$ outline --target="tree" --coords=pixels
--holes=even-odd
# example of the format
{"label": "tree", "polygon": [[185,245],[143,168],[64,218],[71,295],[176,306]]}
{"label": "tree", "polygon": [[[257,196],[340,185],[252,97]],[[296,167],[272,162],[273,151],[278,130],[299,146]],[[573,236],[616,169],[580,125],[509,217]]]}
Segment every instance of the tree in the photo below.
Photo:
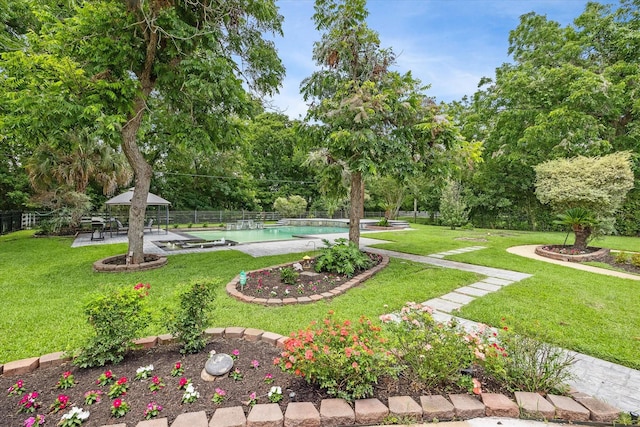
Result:
{"label": "tree", "polygon": [[359,225],[363,213],[366,176],[391,174],[402,177],[410,175],[420,161],[424,161],[431,146],[439,139],[447,145],[452,139],[452,128],[439,116],[433,102],[424,95],[425,88],[410,73],[400,74],[389,70],[396,60],[391,49],[381,49],[378,34],[366,25],[366,0],[316,0],[314,18],[317,30],[322,32],[321,40],[314,44],[313,57],[320,69],[303,81],[301,89],[305,99],[311,102],[306,119],[318,124],[314,129],[321,153],[328,167],[334,188],[341,186],[340,175],[344,172],[349,176],[350,214],[349,240],[357,244],[360,236]]}
{"label": "tree", "polygon": [[576,236],[575,246],[583,250],[593,229],[612,229],[616,212],[622,206],[628,191],[634,186],[634,180],[629,152],[618,152],[610,155],[593,158],[581,156],[575,158],[551,160],[536,166],[536,195],[542,203],[550,205],[555,212],[561,214],[560,220],[563,224],[571,226]]}
{"label": "tree", "polygon": [[637,103],[640,87],[637,83],[640,78],[640,39],[638,35],[638,1],[623,1],[615,8],[594,2],[588,3],[583,13],[570,25],[564,26],[534,13],[523,15],[518,26],[509,35],[509,50],[514,62],[504,64],[496,70],[495,79],[481,79],[479,90],[463,109],[460,122],[463,126],[462,134],[468,139],[475,138],[484,141],[486,160],[470,182],[475,196],[472,203],[474,215],[483,214],[493,219],[503,213],[526,217],[531,228],[550,212],[535,197],[535,174],[533,168],[538,164],[552,159],[578,156],[599,156],[618,151],[631,150],[637,153],[640,130]]}
{"label": "tree", "polygon": [[[31,40],[31,50],[68,65],[90,90],[78,93],[78,99],[60,95],[63,112],[74,118],[94,115],[112,141],[118,141],[134,173],[135,187],[129,215],[129,250],[132,264],[143,262],[143,231],[146,203],[152,175],[152,167],[145,157],[145,146],[154,130],[153,122],[143,127],[144,120],[160,107],[176,115],[171,127],[171,132],[187,134],[198,144],[214,146],[235,126],[234,119],[252,115],[255,103],[243,86],[244,81],[256,93],[272,93],[280,83],[284,70],[272,42],[263,38],[263,33],[281,33],[281,19],[273,0],[230,0],[212,3],[202,0],[168,2],[164,0],[96,0],[71,7],[69,17],[48,16],[37,39]],[[93,110],[82,108],[75,116],[69,108],[93,101]],[[51,78],[51,84],[44,85],[52,95],[60,78]],[[31,65],[30,51],[24,64]]]}
{"label": "tree", "polygon": [[439,211],[441,220],[444,225],[448,225],[452,229],[467,224],[468,220],[468,213],[467,206],[464,200],[460,183],[449,178],[444,186],[440,200],[440,206]]}
{"label": "tree", "polygon": [[287,198],[283,197],[278,197],[275,201],[273,205],[274,210],[284,217],[298,217],[305,213],[307,205],[307,201],[299,195],[292,195]]}

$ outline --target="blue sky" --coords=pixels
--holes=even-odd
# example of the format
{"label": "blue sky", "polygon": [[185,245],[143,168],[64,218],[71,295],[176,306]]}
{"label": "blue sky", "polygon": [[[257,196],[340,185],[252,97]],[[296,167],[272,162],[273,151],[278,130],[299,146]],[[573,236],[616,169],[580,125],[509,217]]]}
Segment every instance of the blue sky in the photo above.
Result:
{"label": "blue sky", "polygon": [[[507,54],[509,32],[517,27],[521,15],[532,11],[565,25],[570,24],[585,8],[587,0],[368,0],[367,7],[369,11],[368,26],[380,34],[381,47],[391,47],[398,57],[396,66],[397,71],[404,72],[411,70],[414,76],[432,87],[426,93],[439,101],[449,102],[473,94],[480,79],[485,76],[493,78],[495,69],[510,59]],[[314,41],[320,40],[320,35],[315,29],[312,19],[314,1],[310,0],[275,0],[284,18],[284,37],[275,39],[277,49],[287,71],[280,93],[271,100],[275,107],[293,118],[304,117],[306,106],[299,93],[300,82],[318,68],[311,58]]]}

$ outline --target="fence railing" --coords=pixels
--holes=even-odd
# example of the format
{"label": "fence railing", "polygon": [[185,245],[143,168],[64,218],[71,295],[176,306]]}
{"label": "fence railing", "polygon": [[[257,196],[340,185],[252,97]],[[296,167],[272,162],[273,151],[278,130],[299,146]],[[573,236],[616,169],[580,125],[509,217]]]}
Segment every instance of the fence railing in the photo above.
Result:
{"label": "fence railing", "polygon": [[16,231],[23,229],[22,216],[22,212],[10,211],[6,211],[4,212],[0,212],[0,234],[4,234]]}

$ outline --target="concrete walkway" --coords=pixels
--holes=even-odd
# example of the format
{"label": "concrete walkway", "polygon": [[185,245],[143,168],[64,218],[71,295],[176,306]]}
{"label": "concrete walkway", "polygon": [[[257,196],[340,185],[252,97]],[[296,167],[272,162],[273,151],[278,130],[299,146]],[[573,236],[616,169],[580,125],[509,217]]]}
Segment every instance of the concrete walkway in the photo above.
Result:
{"label": "concrete walkway", "polygon": [[[476,273],[486,277],[474,283],[457,289],[445,295],[423,302],[434,309],[434,319],[441,321],[447,321],[453,316],[452,312],[474,300],[491,292],[499,291],[503,287],[527,279],[533,275],[513,271],[463,263],[444,259],[444,257],[484,249],[482,246],[475,246],[422,256],[368,247],[372,245],[386,242],[362,236],[360,243],[363,249],[393,257],[436,266]],[[640,411],[640,371],[577,353],[573,353],[577,362],[571,367],[576,378],[569,384],[579,391],[593,396],[624,411]],[[254,257],[311,251],[323,247],[322,239],[334,240],[343,237],[348,237],[347,233],[325,235],[293,240],[245,244],[229,247],[185,250],[166,252],[154,245],[153,240],[178,240],[187,238],[178,234],[161,232],[145,234],[144,240],[145,252],[163,254],[167,255],[208,251],[231,250],[241,251]],[[540,257],[533,252],[534,246],[519,246],[507,250],[511,253],[547,262],[551,262],[596,273],[626,278],[627,274],[604,269],[548,259]],[[74,247],[96,244],[127,243],[127,237],[123,235],[99,241],[91,241],[88,234],[85,238],[81,235],[74,243]],[[464,319],[458,319],[461,324],[469,328],[477,327],[477,323]],[[485,423],[490,420],[484,419],[480,423]],[[638,280],[637,276],[633,276],[633,280]]]}

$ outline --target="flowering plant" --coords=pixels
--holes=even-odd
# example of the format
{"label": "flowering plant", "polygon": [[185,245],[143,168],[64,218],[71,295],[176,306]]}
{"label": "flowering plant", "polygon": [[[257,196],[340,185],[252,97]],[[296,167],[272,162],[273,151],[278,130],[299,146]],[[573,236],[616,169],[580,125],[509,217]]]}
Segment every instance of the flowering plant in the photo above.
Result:
{"label": "flowering plant", "polygon": [[[274,364],[279,365],[283,370],[305,378],[308,382],[313,383],[324,389],[331,395],[348,400],[359,399],[372,395],[374,385],[380,376],[389,372],[392,358],[385,346],[385,340],[380,332],[380,328],[362,316],[357,324],[353,324],[349,320],[339,321],[329,317],[324,320],[322,325],[318,325],[314,322],[307,328],[291,334],[280,357],[274,360]],[[329,312],[330,317],[334,312]]]}
{"label": "flowering plant", "polygon": [[25,412],[30,413],[35,412],[36,409],[40,407],[40,404],[35,400],[39,397],[39,393],[37,391],[33,391],[23,396],[19,402],[19,412]]}
{"label": "flowering plant", "polygon": [[39,414],[34,417],[30,417],[24,421],[23,425],[25,426],[23,427],[31,427],[44,425],[45,421],[45,416],[43,415]]}
{"label": "flowering plant", "polygon": [[150,402],[147,406],[144,412],[145,418],[146,419],[148,420],[159,415],[160,412],[162,411],[163,407],[155,402]]}
{"label": "flowering plant", "polygon": [[226,395],[226,391],[220,388],[216,388],[212,399],[213,402],[218,404],[223,402],[224,399]]}
{"label": "flowering plant", "polygon": [[85,404],[90,405],[100,402],[103,392],[100,390],[90,390],[84,394]]}
{"label": "flowering plant", "polygon": [[240,354],[240,351],[238,349],[234,349],[232,352],[231,356],[233,360],[237,360]]}
{"label": "flowering plant", "polygon": [[248,406],[252,407],[257,404],[258,400],[257,396],[255,392],[253,392],[249,395],[249,399],[247,403]]}
{"label": "flowering plant", "polygon": [[151,373],[154,369],[154,368],[152,364],[147,366],[138,368],[136,371],[136,374],[135,379],[138,380],[146,379],[150,377],[151,377]]}
{"label": "flowering plant", "polygon": [[243,375],[238,368],[235,368],[234,370],[229,373],[229,376],[236,381],[239,381],[243,379]]}
{"label": "flowering plant", "polygon": [[181,377],[179,381],[179,389],[186,389],[187,386],[192,383],[191,382],[190,379],[184,378],[186,377]]}
{"label": "flowering plant", "polygon": [[108,395],[110,398],[114,398],[119,397],[124,394],[125,394],[128,389],[129,385],[127,381],[128,381],[126,377],[121,377],[116,383],[111,386]]}
{"label": "flowering plant", "polygon": [[65,389],[72,388],[76,383],[73,375],[70,370],[63,373],[63,374],[55,386],[60,389]]}
{"label": "flowering plant", "polygon": [[184,373],[184,369],[182,366],[181,362],[176,362],[171,372],[171,376],[173,376],[173,377],[182,375]]}
{"label": "flowering plant", "polygon": [[59,424],[57,424],[61,427],[75,427],[80,425],[89,417],[90,413],[89,411],[84,411],[80,408],[74,406],[69,412],[63,415],[61,420]]}
{"label": "flowering plant", "polygon": [[259,361],[257,360],[252,360],[251,364],[254,369],[257,369],[260,365]]}
{"label": "flowering plant", "polygon": [[267,384],[269,384],[273,382],[273,375],[271,373],[267,373],[264,378],[264,382]]}
{"label": "flowering plant", "polygon": [[196,401],[200,396],[199,392],[195,390],[193,384],[189,383],[186,387],[182,399],[182,403],[192,403]]}
{"label": "flowering plant", "polygon": [[24,385],[24,381],[20,379],[12,386],[7,389],[7,392],[8,396],[18,395],[22,395],[25,391]]}
{"label": "flowering plant", "polygon": [[162,389],[165,385],[160,377],[156,376],[154,376],[151,381],[149,385],[149,390],[152,391],[158,391]]}
{"label": "flowering plant", "polygon": [[119,418],[125,415],[130,410],[129,406],[126,402],[119,398],[116,398],[112,403],[111,409],[111,413],[115,418]]}
{"label": "flowering plant", "polygon": [[67,408],[69,404],[69,396],[63,394],[59,394],[61,395],[58,395],[55,401],[50,407],[51,412],[56,413],[63,409]]}
{"label": "flowering plant", "polygon": [[150,284],[147,284],[139,283],[134,286],[134,290],[138,291],[139,297],[142,298],[149,295]]}
{"label": "flowering plant", "polygon": [[281,387],[277,386],[273,386],[268,393],[268,397],[269,401],[273,403],[277,403],[281,401],[283,397]]}
{"label": "flowering plant", "polygon": [[107,370],[102,374],[99,377],[96,381],[96,385],[97,384],[101,386],[108,385],[114,382],[115,380],[114,378],[111,370]]}

